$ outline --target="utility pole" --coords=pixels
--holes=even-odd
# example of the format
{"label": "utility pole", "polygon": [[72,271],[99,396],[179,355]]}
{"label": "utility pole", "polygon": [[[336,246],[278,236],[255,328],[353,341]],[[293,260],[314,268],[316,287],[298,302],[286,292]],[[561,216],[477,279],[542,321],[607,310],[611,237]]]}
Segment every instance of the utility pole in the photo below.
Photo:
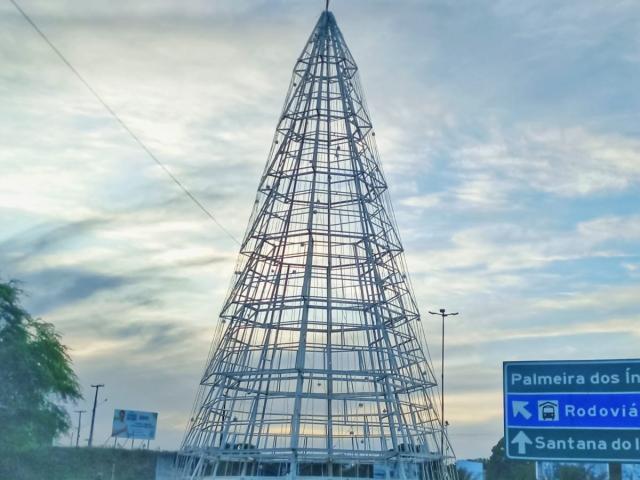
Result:
{"label": "utility pole", "polygon": [[77,411],[75,412],[79,414],[79,418],[77,430],[76,447],[80,446],[79,445],[79,441],[81,426],[81,422],[82,414],[87,412],[85,411]]}
{"label": "utility pole", "polygon": [[441,420],[442,424],[441,437],[441,453],[444,458],[444,435],[445,423],[444,414],[445,410],[444,403],[444,349],[445,327],[445,317],[458,315],[458,312],[454,313],[450,313],[446,314],[444,309],[440,309],[439,312],[433,312],[429,311],[430,314],[442,316],[442,344],[441,375],[441,413],[442,417]]}
{"label": "utility pole", "polygon": [[96,389],[93,408],[92,413],[92,418],[91,423],[90,434],[88,442],[88,446],[91,447],[92,445],[93,437],[94,425],[98,394],[99,388],[106,386],[103,384],[98,384],[96,385],[91,385],[91,387]]}

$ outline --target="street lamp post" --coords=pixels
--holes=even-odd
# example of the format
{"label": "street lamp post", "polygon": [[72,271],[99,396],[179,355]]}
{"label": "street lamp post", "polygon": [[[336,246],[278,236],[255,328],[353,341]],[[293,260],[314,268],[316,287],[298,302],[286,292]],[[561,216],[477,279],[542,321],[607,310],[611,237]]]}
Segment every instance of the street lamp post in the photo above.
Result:
{"label": "street lamp post", "polygon": [[430,314],[442,316],[442,343],[441,372],[441,420],[442,424],[441,437],[441,453],[444,458],[444,429],[445,425],[444,414],[445,409],[444,406],[444,349],[445,327],[445,317],[458,315],[458,312],[452,313],[445,313],[445,309],[440,309],[439,312],[433,312],[429,311]]}

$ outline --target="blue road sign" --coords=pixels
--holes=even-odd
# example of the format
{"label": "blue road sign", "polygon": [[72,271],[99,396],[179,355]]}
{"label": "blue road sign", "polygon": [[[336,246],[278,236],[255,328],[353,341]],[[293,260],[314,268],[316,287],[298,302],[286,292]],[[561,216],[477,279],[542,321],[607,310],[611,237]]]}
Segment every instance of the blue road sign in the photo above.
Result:
{"label": "blue road sign", "polygon": [[506,455],[509,459],[564,461],[635,461],[640,463],[640,359],[628,360],[511,362],[503,362],[505,446]]}

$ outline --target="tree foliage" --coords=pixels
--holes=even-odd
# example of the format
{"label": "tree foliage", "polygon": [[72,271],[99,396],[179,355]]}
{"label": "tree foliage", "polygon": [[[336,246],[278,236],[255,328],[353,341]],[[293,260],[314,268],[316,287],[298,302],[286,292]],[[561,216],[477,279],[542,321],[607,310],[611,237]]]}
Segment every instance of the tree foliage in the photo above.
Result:
{"label": "tree foliage", "polygon": [[[505,455],[505,441],[503,437],[491,450],[492,454],[489,459],[481,458],[469,460],[475,462],[479,462],[483,464],[486,480],[536,480],[536,462],[517,460],[509,460]],[[575,464],[549,461],[541,463],[542,467],[538,473],[540,479],[547,480],[622,480],[621,463],[609,463],[609,475],[600,473],[599,469],[595,469],[593,464],[583,464],[579,466]],[[474,476],[464,469],[458,469],[458,480],[475,480]]]}
{"label": "tree foliage", "polygon": [[486,476],[487,480],[535,480],[535,463],[527,461],[513,461],[506,458],[505,453],[505,441],[503,437],[491,450],[492,454],[485,466],[486,468]]}
{"label": "tree foliage", "polygon": [[0,450],[17,450],[49,444],[58,436],[69,430],[71,423],[67,411],[55,402],[61,401],[75,401],[82,398],[77,378],[72,369],[67,347],[61,343],[61,337],[52,324],[31,317],[20,303],[21,291],[15,281],[0,283],[0,430]]}

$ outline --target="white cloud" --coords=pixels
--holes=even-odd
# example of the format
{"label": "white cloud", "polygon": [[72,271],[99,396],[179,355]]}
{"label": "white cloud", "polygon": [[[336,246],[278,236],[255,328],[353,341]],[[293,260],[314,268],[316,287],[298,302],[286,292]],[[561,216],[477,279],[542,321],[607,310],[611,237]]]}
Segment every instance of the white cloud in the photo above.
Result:
{"label": "white cloud", "polygon": [[[617,217],[598,219],[578,224],[572,232],[558,232],[545,228],[543,224],[524,226],[516,224],[500,224],[460,230],[451,236],[451,243],[448,248],[434,249],[426,248],[419,254],[409,253],[408,258],[414,274],[446,271],[465,268],[482,268],[483,275],[489,272],[505,272],[542,268],[553,262],[590,258],[621,256],[625,254],[607,246],[607,242],[614,240],[623,240],[627,241],[640,239],[640,217],[622,218]],[[468,273],[460,276],[465,277]]]}
{"label": "white cloud", "polygon": [[[637,183],[640,178],[640,141],[613,135],[594,135],[579,128],[554,131],[528,127],[495,132],[489,142],[468,141],[468,145],[453,153],[456,165],[480,180],[486,179],[489,171],[490,182],[499,189],[507,189],[513,193],[531,189],[566,197],[579,197],[609,190],[623,190]],[[504,197],[503,205],[507,203]]]}
{"label": "white cloud", "polygon": [[[640,301],[640,286],[632,285],[633,286],[603,287],[593,291],[574,292],[561,299],[542,299],[535,302],[535,306],[545,309],[556,310],[560,310],[618,308],[622,306],[637,305]],[[617,330],[622,325],[634,332],[640,333],[640,327],[638,327],[637,319],[626,319],[612,323],[593,325],[592,328],[598,329],[597,331],[612,332]]]}
{"label": "white cloud", "polygon": [[440,195],[436,194],[429,194],[418,197],[409,197],[402,200],[400,203],[409,207],[416,207],[424,209],[432,208],[441,205],[442,200]]}
{"label": "white cloud", "polygon": [[401,205],[423,209],[441,208],[444,204],[449,209],[463,210],[470,209],[483,211],[520,209],[525,201],[522,195],[539,192],[556,196],[574,198],[628,190],[640,184],[640,141],[613,135],[595,135],[580,129],[571,129],[554,131],[530,127],[500,129],[494,127],[488,140],[463,139],[460,147],[453,148],[451,168],[451,178],[440,192],[406,197],[408,192],[402,192]]}

